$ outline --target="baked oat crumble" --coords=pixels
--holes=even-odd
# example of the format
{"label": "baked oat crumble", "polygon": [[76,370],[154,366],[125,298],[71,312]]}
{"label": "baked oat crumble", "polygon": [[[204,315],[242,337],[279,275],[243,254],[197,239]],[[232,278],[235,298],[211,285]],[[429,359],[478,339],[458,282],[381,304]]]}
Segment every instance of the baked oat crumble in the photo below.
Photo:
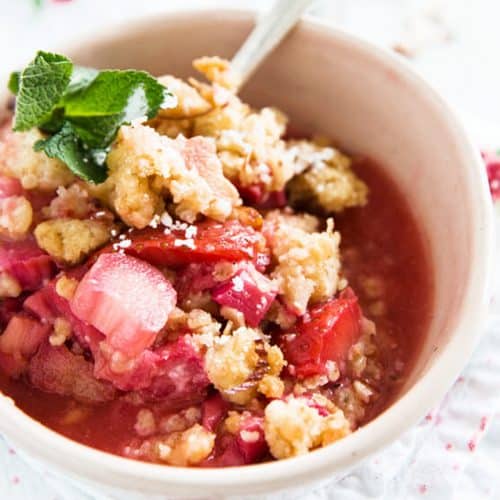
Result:
{"label": "baked oat crumble", "polygon": [[[389,376],[400,377],[406,365],[398,356],[399,344],[391,336],[389,286],[383,273],[350,273],[369,252],[343,243],[342,217],[356,206],[359,214],[371,196],[351,159],[324,139],[293,139],[285,113],[272,107],[254,109],[236,94],[239,83],[228,62],[217,57],[203,57],[192,63],[207,81],[164,76],[157,80],[174,94],[155,115],[123,122],[104,152],[106,173],[102,182],[92,182],[40,149],[40,142],[54,137],[37,129],[13,133],[11,122],[2,125],[0,148],[0,329],[0,371],[50,400],[54,393],[65,405],[53,427],[75,434],[75,427],[106,425],[110,430],[108,449],[131,458],[176,466],[233,466],[294,457],[342,439],[363,424],[381,398]],[[389,372],[385,357],[388,345],[394,352]]]}

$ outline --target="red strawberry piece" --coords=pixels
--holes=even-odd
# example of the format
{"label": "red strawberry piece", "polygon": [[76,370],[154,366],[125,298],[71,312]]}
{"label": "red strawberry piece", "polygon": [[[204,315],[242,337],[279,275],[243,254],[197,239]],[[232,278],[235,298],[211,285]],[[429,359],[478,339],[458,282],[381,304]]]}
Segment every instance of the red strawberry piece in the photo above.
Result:
{"label": "red strawberry piece", "polygon": [[24,301],[24,296],[13,298],[7,298],[0,300],[0,328],[5,327],[10,320],[14,315],[22,310],[22,306]]}
{"label": "red strawberry piece", "polygon": [[175,288],[178,294],[179,302],[183,301],[190,295],[205,291],[211,289],[219,283],[213,276],[214,268],[214,264],[206,264],[194,263],[188,265],[177,273],[175,284]]}
{"label": "red strawberry piece", "polygon": [[287,205],[287,200],[285,190],[275,191],[266,191],[264,184],[254,184],[249,186],[239,188],[240,194],[246,204],[262,209],[268,209],[281,208]]}
{"label": "red strawberry piece", "polygon": [[267,312],[277,294],[277,290],[272,281],[262,274],[255,270],[253,266],[249,265],[244,268],[240,269],[232,278],[214,288],[212,292],[212,297],[214,301],[221,305],[228,306],[238,310],[243,313],[247,324],[252,327],[257,327],[260,323]]}
{"label": "red strawberry piece", "polygon": [[79,319],[92,325],[105,335],[109,346],[131,357],[136,356],[153,343],[156,336],[165,324],[176,303],[176,292],[170,283],[161,272],[147,263],[133,257],[118,253],[100,254],[96,261],[80,282],[71,303],[71,310]]}
{"label": "red strawberry piece", "polygon": [[255,268],[260,272],[264,272],[271,262],[270,253],[266,252],[260,252],[262,253],[258,253],[254,261]]}
{"label": "red strawberry piece", "polygon": [[205,371],[203,356],[193,346],[189,340],[189,336],[182,336],[177,340],[162,347],[155,351],[159,358],[157,365],[157,374],[153,379],[151,383],[142,393],[146,398],[161,401],[169,406],[179,408],[199,403],[204,399],[210,382]]}
{"label": "red strawberry piece", "polygon": [[73,354],[66,346],[54,347],[45,342],[32,359],[28,368],[28,376],[31,384],[40,390],[65,396],[70,396],[85,403],[98,403],[111,400],[115,395],[115,390],[110,384],[97,380],[93,375],[92,363],[86,360],[83,356]]}
{"label": "red strawberry piece", "polygon": [[45,191],[31,190],[26,192],[24,196],[28,199],[34,211],[36,212],[40,210],[44,207],[48,206],[55,197],[54,192],[50,191],[49,192]]}
{"label": "red strawberry piece", "polygon": [[265,186],[262,184],[256,183],[258,184],[252,184],[248,186],[238,186],[238,190],[240,194],[246,205],[255,206],[259,204],[263,200],[266,193],[265,190]]}
{"label": "red strawberry piece", "polygon": [[268,448],[264,434],[264,418],[252,415],[242,419],[239,430],[236,434],[224,434],[217,440],[216,445],[215,453],[213,457],[207,461],[206,465],[219,467],[236,466],[251,464],[260,461],[268,453]]}
{"label": "red strawberry piece", "polygon": [[18,378],[25,370],[27,366],[27,362],[22,358],[18,358],[9,354],[6,354],[0,351],[0,371],[10,377],[14,378]]}
{"label": "red strawberry piece", "polygon": [[280,191],[273,191],[269,192],[268,198],[258,208],[266,209],[281,208],[285,207],[288,203],[285,190],[284,189]]}
{"label": "red strawberry piece", "polygon": [[[243,226],[240,222],[233,220],[222,223],[209,220],[187,228],[181,229],[148,228],[130,233],[131,245],[124,249],[126,253],[140,258],[155,265],[177,267],[193,263],[208,263],[222,260],[233,261],[263,259],[262,254],[268,256],[265,240],[261,233],[248,226]],[[110,251],[109,246],[105,251]]]}
{"label": "red strawberry piece", "polygon": [[29,296],[24,303],[24,308],[29,312],[33,314],[48,324],[52,324],[58,315],[57,298],[55,303],[52,303],[52,294],[47,293],[47,289],[49,285],[47,286]]}
{"label": "red strawberry piece", "polygon": [[223,399],[219,392],[208,398],[203,401],[201,409],[202,413],[202,425],[208,430],[215,433],[219,425],[225,417],[229,408],[228,402]]}
{"label": "red strawberry piece", "polygon": [[500,154],[491,153],[487,152],[482,152],[483,159],[486,166],[488,179],[491,193],[494,200],[500,199]]}
{"label": "red strawberry piece", "polygon": [[202,401],[205,396],[209,383],[205,370],[202,356],[184,336],[154,351],[147,349],[124,365],[125,369],[113,370],[111,362],[112,355],[107,357],[101,350],[96,357],[95,374],[98,378],[109,380],[116,387],[122,390],[129,391],[133,390],[140,391],[145,399],[161,402],[164,406],[172,409],[185,407]]}
{"label": "red strawberry piece", "polygon": [[339,298],[332,299],[325,303],[314,306],[287,332],[281,335],[281,346],[289,365],[295,369],[295,373],[300,379],[316,375],[326,374],[327,370],[325,365],[327,361],[335,361],[341,370],[345,363],[350,347],[356,342],[360,335],[361,312],[357,298],[352,289],[348,288],[341,293]]}
{"label": "red strawberry piece", "polygon": [[190,264],[178,271],[176,275],[175,288],[178,294],[179,302],[183,301],[191,295],[210,290],[224,282],[236,274],[239,270],[248,265],[246,261],[233,262],[222,261],[219,263],[202,264],[196,263]]}
{"label": "red strawberry piece", "polygon": [[0,175],[0,200],[13,196],[23,196],[24,191],[20,182],[18,179],[4,176]]}
{"label": "red strawberry piece", "polygon": [[251,416],[243,420],[239,431],[236,436],[236,441],[245,464],[254,463],[267,452],[267,444],[264,435],[264,421],[263,417]]}
{"label": "red strawberry piece", "polygon": [[233,435],[227,433],[217,437],[215,444],[215,448],[212,455],[202,463],[202,466],[207,467],[228,467],[245,465],[244,459],[240,451],[235,438]]}
{"label": "red strawberry piece", "polygon": [[0,272],[7,272],[17,280],[21,286],[23,290],[36,290],[52,277],[55,271],[55,266],[51,258],[39,248],[33,237],[22,241],[0,241]]}
{"label": "red strawberry piece", "polygon": [[0,337],[0,365],[7,374],[14,377],[18,376],[23,372],[30,357],[34,354],[41,344],[48,336],[50,332],[50,326],[42,324],[38,321],[22,315],[17,315],[12,317],[3,333]]}
{"label": "red strawberry piece", "polygon": [[113,351],[106,353],[102,350],[98,350],[95,354],[95,361],[94,374],[97,378],[109,381],[117,388],[124,391],[142,390],[148,387],[158,372],[158,368],[159,358],[158,354],[148,349],[146,349],[138,355],[128,360],[124,359],[123,369],[113,369],[112,362]]}

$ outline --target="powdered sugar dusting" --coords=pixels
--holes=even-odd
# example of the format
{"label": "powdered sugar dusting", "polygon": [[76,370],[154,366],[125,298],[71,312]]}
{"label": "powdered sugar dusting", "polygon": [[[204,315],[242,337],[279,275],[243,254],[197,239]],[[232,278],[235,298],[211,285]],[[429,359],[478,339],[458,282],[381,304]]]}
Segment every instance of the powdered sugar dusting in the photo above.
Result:
{"label": "powdered sugar dusting", "polygon": [[234,276],[232,279],[232,280],[234,287],[234,291],[240,292],[244,290],[244,284],[242,278],[239,276]]}
{"label": "powdered sugar dusting", "polygon": [[185,233],[185,237],[188,239],[193,238],[197,233],[197,227],[195,226],[190,226],[186,228]]}
{"label": "powdered sugar dusting", "polygon": [[184,240],[182,239],[176,239],[174,242],[174,246],[177,247],[186,247],[191,249],[195,249],[196,247],[193,239],[191,238],[189,238]]}
{"label": "powdered sugar dusting", "polygon": [[[113,249],[116,250],[125,249],[129,248],[132,244],[132,241],[129,239],[124,239],[121,241],[113,244]],[[125,235],[120,235],[123,236]]]}

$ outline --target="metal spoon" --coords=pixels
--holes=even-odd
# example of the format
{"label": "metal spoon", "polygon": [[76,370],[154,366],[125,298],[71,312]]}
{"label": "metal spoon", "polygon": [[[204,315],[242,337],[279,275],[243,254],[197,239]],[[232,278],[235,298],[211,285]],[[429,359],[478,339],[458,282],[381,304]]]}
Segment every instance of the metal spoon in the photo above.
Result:
{"label": "metal spoon", "polygon": [[232,69],[240,79],[239,87],[243,86],[260,64],[267,56],[281,41],[290,30],[298,21],[301,15],[304,11],[314,0],[277,0],[269,13],[260,16],[253,30],[233,58],[231,64]]}

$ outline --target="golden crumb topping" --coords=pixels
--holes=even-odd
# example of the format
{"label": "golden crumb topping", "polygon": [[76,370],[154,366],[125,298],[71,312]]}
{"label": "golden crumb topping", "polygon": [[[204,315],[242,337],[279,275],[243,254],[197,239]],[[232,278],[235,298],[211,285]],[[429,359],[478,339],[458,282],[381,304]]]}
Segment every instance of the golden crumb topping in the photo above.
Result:
{"label": "golden crumb topping", "polygon": [[[330,231],[320,232],[306,232],[303,227],[312,228],[312,219],[280,218],[272,221],[273,225],[268,238],[272,252],[277,264],[272,274],[287,305],[299,314],[303,314],[309,303],[316,303],[326,300],[335,294],[339,278],[340,264],[339,246],[340,240],[339,233]],[[270,215],[275,219],[275,215]]]}
{"label": "golden crumb topping", "polygon": [[231,69],[229,61],[216,56],[211,57],[202,57],[194,60],[193,67],[206,76],[207,79],[213,83],[217,84],[230,90],[236,90],[240,83],[239,77]]}
{"label": "golden crumb topping", "polygon": [[19,179],[24,189],[38,189],[48,191],[54,190],[61,186],[65,186],[71,183],[74,179],[73,175],[64,163],[56,159],[50,159],[42,152],[35,152],[33,149],[33,144],[44,137],[37,129],[33,129],[28,132],[14,133],[9,134],[0,151],[0,171],[4,171],[8,174]]}
{"label": "golden crumb topping", "polygon": [[6,272],[0,272],[0,298],[14,298],[19,296],[22,292],[22,288],[19,282],[13,276]]}
{"label": "golden crumb topping", "polygon": [[174,203],[176,213],[183,221],[192,222],[201,214],[219,220],[224,220],[228,218],[234,206],[240,205],[241,201],[235,187],[223,176],[222,166],[216,155],[215,145],[211,139],[199,137],[187,140],[181,136],[175,140],[160,135],[152,128],[140,125],[132,127],[122,127],[108,157],[109,176],[106,182],[94,189],[94,194],[116,211],[123,221],[129,225],[138,228],[144,228],[150,223],[155,215],[162,215],[165,207],[164,198],[169,195]]}
{"label": "golden crumb topping", "polygon": [[68,320],[62,317],[58,317],[54,320],[53,331],[49,338],[49,343],[53,346],[57,347],[63,345],[70,336],[72,332],[71,325]]}
{"label": "golden crumb topping", "polygon": [[171,465],[180,466],[196,465],[206,458],[212,451],[215,441],[215,435],[207,430],[199,424],[195,424],[190,428],[182,432],[176,432],[163,439],[159,438],[154,441],[154,449],[158,460],[167,463]]}
{"label": "golden crumb topping", "polygon": [[111,229],[108,224],[95,220],[63,219],[53,219],[41,223],[36,227],[34,232],[38,245],[56,260],[68,264],[76,264],[80,262],[92,252],[103,245],[108,242],[111,236],[110,231]]}
{"label": "golden crumb topping", "polygon": [[307,141],[290,141],[289,146],[289,153],[293,155],[296,166],[296,172],[302,172],[291,180],[288,186],[289,201],[293,206],[306,207],[311,210],[326,214],[343,211],[345,208],[363,205],[367,202],[368,189],[365,183],[358,178],[351,168],[351,160],[332,147],[322,147]]}
{"label": "golden crumb topping", "polygon": [[264,423],[265,437],[273,456],[280,459],[287,458],[303,454],[314,448],[328,444],[345,436],[350,433],[350,427],[341,410],[337,409],[325,416],[321,416],[316,408],[312,407],[305,398],[290,397],[285,400],[276,400],[269,403],[265,410],[265,419]]}
{"label": "golden crumb topping", "polygon": [[0,235],[4,235],[14,239],[18,239],[26,236],[31,226],[33,218],[33,211],[30,202],[23,196],[11,196],[0,201]]}
{"label": "golden crumb topping", "polygon": [[249,379],[256,368],[260,358],[257,350],[256,341],[262,338],[261,332],[249,328],[244,327],[236,329],[232,334],[219,337],[212,347],[208,349],[205,359],[205,365],[209,379],[220,392],[228,399],[235,402],[244,403],[253,397],[254,391],[249,390],[233,391]]}
{"label": "golden crumb topping", "polygon": [[63,274],[56,282],[56,293],[60,296],[67,299],[67,300],[71,300],[75,292],[78,285],[78,280],[74,279],[75,278],[70,278]]}

